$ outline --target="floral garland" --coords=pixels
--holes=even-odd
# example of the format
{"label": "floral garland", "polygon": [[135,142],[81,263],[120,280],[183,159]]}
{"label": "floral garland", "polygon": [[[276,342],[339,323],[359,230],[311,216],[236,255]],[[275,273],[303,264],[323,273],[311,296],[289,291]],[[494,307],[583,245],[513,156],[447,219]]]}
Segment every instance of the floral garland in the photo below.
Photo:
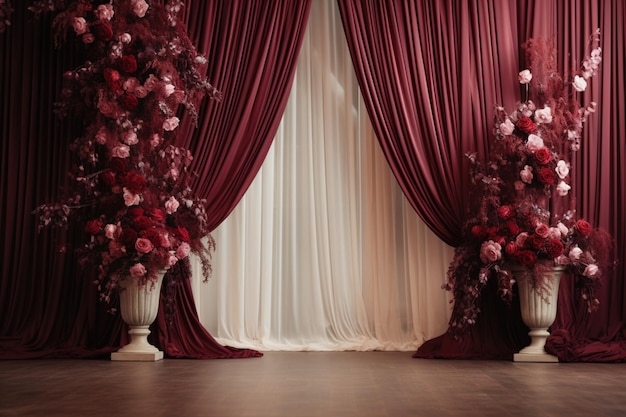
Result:
{"label": "floral garland", "polygon": [[524,45],[531,67],[519,72],[519,82],[526,90],[527,99],[509,114],[501,105],[495,109],[495,141],[491,149],[492,159],[483,164],[474,152],[467,155],[471,163],[471,174],[479,207],[465,225],[466,243],[457,248],[443,288],[453,292],[454,304],[450,325],[451,332],[462,332],[475,323],[480,312],[479,299],[489,280],[495,279],[498,292],[504,301],[511,302],[515,280],[511,270],[518,265],[534,269],[532,288],[546,297],[550,287],[542,272],[555,265],[563,265],[576,279],[578,291],[590,312],[598,308],[599,300],[594,296],[602,278],[602,266],[609,265],[612,238],[585,220],[576,218],[574,210],[568,208],[558,213],[558,207],[566,206],[571,187],[569,182],[573,153],[581,148],[582,130],[587,117],[596,110],[596,102],[581,108],[578,94],[584,91],[590,78],[595,75],[602,60],[598,30],[590,37],[589,52],[576,74],[565,80],[556,70],[554,45],[546,39],[531,39]]}
{"label": "floral garland", "polygon": [[97,265],[99,275],[95,280],[104,302],[111,302],[111,296],[127,276],[138,277],[141,285],[154,282],[159,274],[188,257],[192,251],[202,259],[205,281],[211,272],[210,257],[215,244],[209,233],[204,200],[195,198],[190,185],[192,156],[190,151],[173,145],[180,120],[178,116],[181,108],[196,117],[195,105],[204,97],[220,100],[220,93],[199,73],[207,60],[197,53],[178,18],[182,5],[181,1],[170,1],[167,5],[151,4],[144,0],[78,0],[69,2],[37,1],[30,9],[35,13],[56,12],[53,23],[56,39],[60,43],[71,37],[84,46],[88,58],[79,68],[65,72],[63,90],[56,110],[62,116],[80,117],[84,122],[84,132],[70,147],[78,159],[70,174],[71,191],[65,200],[37,207],[41,227],[66,226],[71,218],[82,213],[89,241],[78,251],[84,264]]}

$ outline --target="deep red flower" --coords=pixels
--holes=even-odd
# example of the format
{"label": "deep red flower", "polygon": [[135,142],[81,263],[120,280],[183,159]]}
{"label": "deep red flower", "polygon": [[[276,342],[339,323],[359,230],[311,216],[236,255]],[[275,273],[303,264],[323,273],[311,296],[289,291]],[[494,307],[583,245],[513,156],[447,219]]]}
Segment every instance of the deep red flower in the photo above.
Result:
{"label": "deep red flower", "polygon": [[140,236],[150,240],[155,247],[161,247],[165,246],[166,242],[164,237],[163,232],[155,228],[147,228],[140,232]]}
{"label": "deep red flower", "polygon": [[119,102],[122,108],[128,111],[135,111],[139,105],[139,101],[137,97],[133,94],[124,94],[119,97]]}
{"label": "deep red flower", "polygon": [[134,229],[130,228],[123,228],[119,238],[121,242],[127,246],[133,246],[134,248],[134,243],[138,236],[137,232]]}
{"label": "deep red flower", "polygon": [[105,68],[103,71],[103,75],[105,80],[107,83],[116,81],[120,81],[121,77],[118,71],[112,68]]}
{"label": "deep red flower", "polygon": [[179,226],[176,228],[171,230],[173,235],[180,240],[184,242],[190,243],[191,239],[188,230],[183,227]]}
{"label": "deep red flower", "polygon": [[514,219],[510,219],[506,222],[506,226],[509,232],[512,236],[517,236],[521,231],[520,227],[517,224]]}
{"label": "deep red flower", "polygon": [[498,207],[497,211],[498,217],[504,220],[508,219],[509,218],[514,214],[514,210],[512,206],[508,205],[503,205],[499,207]]}
{"label": "deep red flower", "polygon": [[517,244],[514,242],[510,242],[505,245],[505,253],[508,255],[513,256],[518,250]]}
{"label": "deep red flower", "polygon": [[537,250],[541,249],[544,245],[546,239],[534,234],[528,236],[526,240],[526,246],[533,249]]}
{"label": "deep red flower", "polygon": [[589,235],[592,231],[592,227],[590,223],[583,219],[578,219],[574,227],[581,235],[585,237]]}
{"label": "deep red flower", "polygon": [[516,257],[518,261],[519,262],[523,265],[529,267],[534,265],[536,261],[536,255],[533,251],[527,250],[521,250],[516,253]]}
{"label": "deep red flower", "polygon": [[543,165],[547,164],[548,163],[552,160],[552,154],[548,148],[547,147],[543,147],[534,152],[534,156],[537,161],[538,162]]}
{"label": "deep red flower", "polygon": [[159,222],[163,222],[165,219],[165,213],[160,209],[152,207],[146,210],[146,215],[151,218],[155,221]]}
{"label": "deep red flower", "polygon": [[101,220],[97,219],[92,219],[87,222],[85,228],[85,232],[93,236],[99,234],[102,229],[102,224]]}
{"label": "deep red flower", "polygon": [[100,175],[101,180],[106,184],[110,186],[111,186],[115,185],[117,181],[115,173],[109,170],[104,172]]}
{"label": "deep red flower", "polygon": [[551,239],[546,242],[545,251],[549,259],[554,259],[558,257],[563,254],[564,249],[564,245],[560,240],[556,239]]}
{"label": "deep red flower", "polygon": [[133,225],[135,229],[140,230],[144,230],[150,228],[154,226],[154,224],[152,220],[145,216],[139,216],[133,219]]}
{"label": "deep red flower", "polygon": [[122,174],[126,172],[128,168],[126,159],[122,158],[113,157],[110,161],[110,166],[112,171],[119,174]]}
{"label": "deep red flower", "polygon": [[486,235],[486,230],[484,226],[480,225],[475,225],[471,227],[470,232],[472,236],[478,239],[483,239]]}
{"label": "deep red flower", "polygon": [[132,171],[127,173],[121,177],[121,181],[122,185],[135,194],[139,194],[145,189],[147,182],[145,178],[141,175],[136,172]]}
{"label": "deep red flower", "polygon": [[530,118],[526,116],[523,116],[518,119],[516,126],[523,132],[529,134],[533,134],[537,132],[537,126]]}
{"label": "deep red flower", "polygon": [[105,22],[101,22],[94,25],[91,29],[97,39],[106,42],[112,39],[113,33],[112,28],[109,23]]}
{"label": "deep red flower", "polygon": [[127,213],[130,217],[134,218],[139,217],[144,215],[144,209],[141,207],[137,206],[133,206],[128,208]]}
{"label": "deep red flower", "polygon": [[540,183],[546,185],[550,185],[554,184],[555,180],[555,174],[554,170],[553,170],[548,167],[541,167],[537,172],[537,178],[539,182]]}
{"label": "deep red flower", "polygon": [[132,74],[136,72],[138,67],[136,58],[132,55],[123,55],[119,60],[119,64],[122,71],[128,74]]}

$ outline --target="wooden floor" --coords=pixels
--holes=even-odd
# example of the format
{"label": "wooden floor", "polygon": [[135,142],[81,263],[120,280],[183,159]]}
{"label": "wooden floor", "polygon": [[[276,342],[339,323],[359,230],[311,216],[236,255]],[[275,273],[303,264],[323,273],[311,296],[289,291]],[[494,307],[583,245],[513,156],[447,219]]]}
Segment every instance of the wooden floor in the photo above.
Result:
{"label": "wooden floor", "polygon": [[626,416],[626,364],[542,364],[499,361],[458,361],[413,359],[410,352],[267,352],[263,358],[220,360],[191,360],[167,359],[157,362],[114,362],[106,360],[44,360],[0,361],[0,416],[149,416],[153,417],[232,416],[290,416],[382,417],[389,416],[568,416]]}

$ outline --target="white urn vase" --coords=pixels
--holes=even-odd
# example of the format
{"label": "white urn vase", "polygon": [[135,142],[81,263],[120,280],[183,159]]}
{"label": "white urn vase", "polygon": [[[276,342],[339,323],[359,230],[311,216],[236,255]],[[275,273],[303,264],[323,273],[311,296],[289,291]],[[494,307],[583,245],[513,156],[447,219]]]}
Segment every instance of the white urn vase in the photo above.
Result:
{"label": "white urn vase", "polygon": [[[561,277],[565,267],[560,265],[554,265],[542,270],[537,271],[521,266],[511,268],[518,285],[521,315],[524,322],[530,329],[529,334],[531,341],[530,345],[524,348],[514,355],[514,362],[558,362],[558,358],[546,352],[545,347],[546,340],[549,335],[548,329],[553,323],[556,317],[557,310],[558,290]],[[539,273],[543,276],[538,278],[543,283],[541,292],[533,285],[535,273]]]}
{"label": "white urn vase", "polygon": [[163,352],[151,344],[147,338],[150,333],[149,327],[157,317],[162,282],[165,271],[159,271],[156,282],[149,281],[143,285],[139,283],[139,278],[129,276],[120,282],[120,310],[122,318],[129,328],[130,342],[111,355],[111,360],[118,361],[158,361],[163,359]]}

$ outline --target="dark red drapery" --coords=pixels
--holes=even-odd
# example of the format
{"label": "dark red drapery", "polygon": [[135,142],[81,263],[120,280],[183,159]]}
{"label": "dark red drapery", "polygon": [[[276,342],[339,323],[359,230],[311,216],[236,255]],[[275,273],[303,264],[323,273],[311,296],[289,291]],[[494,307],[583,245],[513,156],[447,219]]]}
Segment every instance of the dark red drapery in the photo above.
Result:
{"label": "dark red drapery", "polygon": [[[27,9],[29,2],[14,4],[13,24],[6,33],[0,35],[0,133],[0,189],[3,201],[0,211],[0,251],[2,258],[0,288],[0,358],[59,357],[101,357],[116,349],[126,338],[119,316],[107,315],[91,282],[93,271],[78,267],[72,249],[84,239],[81,225],[71,225],[67,231],[47,231],[38,235],[32,210],[43,202],[57,199],[69,164],[69,146],[79,130],[70,121],[60,122],[52,115],[53,104],[59,94],[63,71],[75,67],[78,57],[70,46],[57,51],[51,43],[50,16],[36,21]],[[310,1],[287,7],[264,2],[207,2],[189,0],[185,13],[191,38],[200,44],[198,49],[210,59],[208,79],[224,93],[223,103],[207,102],[200,107],[200,128],[194,131],[189,119],[184,119],[178,145],[190,148],[195,155],[198,195],[209,200],[208,212],[214,228],[230,213],[256,174],[276,132],[290,89],[300,45],[308,18]],[[188,280],[174,281],[165,279],[159,314],[150,338],[168,357],[217,358],[258,356],[259,352],[228,348],[218,344],[199,323]],[[185,278],[190,273],[186,264],[180,264],[167,275]],[[165,309],[172,306],[174,314],[166,314]]]}
{"label": "dark red drapery", "polygon": [[[465,192],[469,179],[464,153],[474,151],[487,156],[494,104],[511,108],[519,98],[517,74],[524,67],[520,42],[530,37],[557,35],[560,61],[570,67],[582,59],[587,36],[598,27],[602,30],[603,50],[607,53],[599,79],[589,92],[599,104],[599,110],[586,127],[586,143],[577,166],[574,189],[583,190],[576,196],[579,214],[608,230],[616,239],[617,257],[623,259],[626,228],[619,209],[624,201],[624,188],[619,186],[626,174],[619,160],[624,152],[619,142],[624,133],[624,28],[618,24],[626,17],[623,3],[592,0],[547,2],[515,0],[504,1],[480,0],[417,2],[361,2],[354,0],[338,0],[348,43],[361,89],[380,144],[395,175],[405,194],[425,223],[448,244],[455,246],[461,243],[461,227],[470,202]],[[599,314],[587,318],[581,311],[582,306],[571,297],[574,288],[567,282],[561,286],[558,317],[553,327],[554,335],[548,348],[563,360],[625,360],[626,343],[619,342],[623,337],[624,307],[623,265],[608,274],[601,298],[603,304]],[[426,343],[416,352],[415,357],[512,359],[512,354],[529,342],[517,311],[497,301],[496,294],[488,291],[483,300],[483,313],[470,335],[458,341],[447,334]],[[605,344],[607,355],[598,354],[598,343]]]}

